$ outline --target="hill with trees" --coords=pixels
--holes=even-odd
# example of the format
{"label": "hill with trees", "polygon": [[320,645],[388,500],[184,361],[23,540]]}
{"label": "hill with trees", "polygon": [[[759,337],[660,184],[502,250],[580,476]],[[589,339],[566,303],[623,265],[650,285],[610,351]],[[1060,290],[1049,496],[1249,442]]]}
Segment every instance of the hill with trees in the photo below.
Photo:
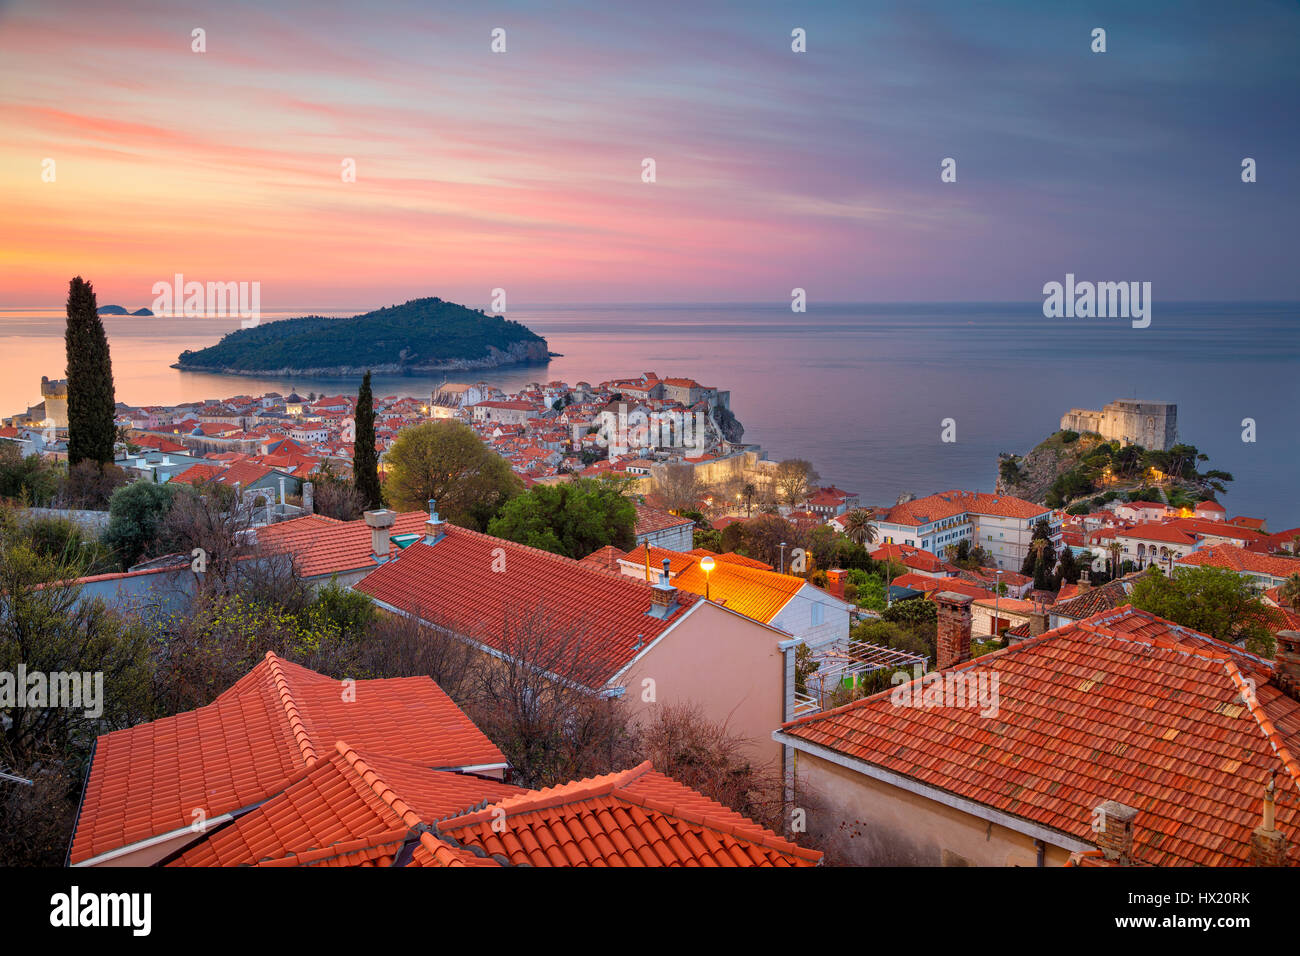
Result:
{"label": "hill with trees", "polygon": [[432,297],[417,299],[348,318],[312,316],[281,320],[231,332],[211,347],[183,352],[173,367],[183,370],[258,375],[358,376],[368,370],[378,374],[406,374],[448,369],[478,369],[530,362],[546,362],[549,356],[546,340],[517,322]]}

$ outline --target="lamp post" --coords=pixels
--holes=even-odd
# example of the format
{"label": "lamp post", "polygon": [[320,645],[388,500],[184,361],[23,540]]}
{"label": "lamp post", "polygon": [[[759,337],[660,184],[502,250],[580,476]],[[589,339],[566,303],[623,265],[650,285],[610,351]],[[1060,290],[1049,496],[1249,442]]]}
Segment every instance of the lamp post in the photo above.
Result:
{"label": "lamp post", "polygon": [[715,566],[715,562],[712,556],[706,556],[700,562],[702,571],[704,571],[706,579],[706,593],[705,597],[707,601],[711,600],[710,593],[710,575]]}
{"label": "lamp post", "polygon": [[787,545],[784,541],[779,544],[780,554],[780,573],[784,574],[784,550]]}

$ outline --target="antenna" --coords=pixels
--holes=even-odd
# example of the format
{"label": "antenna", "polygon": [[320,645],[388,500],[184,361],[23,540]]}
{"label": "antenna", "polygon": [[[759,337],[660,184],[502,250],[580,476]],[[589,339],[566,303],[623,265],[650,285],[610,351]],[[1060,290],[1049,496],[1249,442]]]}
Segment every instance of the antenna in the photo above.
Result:
{"label": "antenna", "polygon": [[32,780],[4,772],[3,770],[0,770],[0,780],[3,780],[31,786],[35,786]]}

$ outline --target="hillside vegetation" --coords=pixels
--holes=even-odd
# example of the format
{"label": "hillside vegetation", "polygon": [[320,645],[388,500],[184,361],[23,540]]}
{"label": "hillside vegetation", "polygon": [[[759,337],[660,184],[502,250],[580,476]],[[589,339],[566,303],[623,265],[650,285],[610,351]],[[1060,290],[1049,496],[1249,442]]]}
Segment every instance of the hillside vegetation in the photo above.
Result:
{"label": "hillside vegetation", "polygon": [[351,375],[370,370],[377,372],[417,372],[453,368],[486,368],[515,363],[547,361],[547,341],[517,322],[435,298],[422,298],[345,319],[310,316],[271,322],[231,332],[211,347],[182,353],[174,368],[244,374],[286,373]]}
{"label": "hillside vegetation", "polygon": [[1096,434],[1058,431],[1036,446],[1027,456],[1004,454],[999,457],[998,491],[1056,508],[1085,511],[1116,499],[1165,501],[1176,507],[1189,506],[1225,491],[1225,482],[1233,481],[1231,474],[1216,470],[1198,471],[1198,466],[1209,459],[1193,445],[1179,443],[1164,452],[1107,440]]}

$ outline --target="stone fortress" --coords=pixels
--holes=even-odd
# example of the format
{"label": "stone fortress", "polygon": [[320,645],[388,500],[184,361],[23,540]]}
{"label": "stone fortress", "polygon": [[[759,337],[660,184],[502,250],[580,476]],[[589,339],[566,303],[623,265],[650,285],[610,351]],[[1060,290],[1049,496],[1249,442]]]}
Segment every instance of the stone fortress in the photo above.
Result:
{"label": "stone fortress", "polygon": [[1115,400],[1099,411],[1074,408],[1061,417],[1060,426],[1062,430],[1097,433],[1107,440],[1118,440],[1125,445],[1136,444],[1150,450],[1167,450],[1177,441],[1177,407],[1174,403],[1131,400]]}

